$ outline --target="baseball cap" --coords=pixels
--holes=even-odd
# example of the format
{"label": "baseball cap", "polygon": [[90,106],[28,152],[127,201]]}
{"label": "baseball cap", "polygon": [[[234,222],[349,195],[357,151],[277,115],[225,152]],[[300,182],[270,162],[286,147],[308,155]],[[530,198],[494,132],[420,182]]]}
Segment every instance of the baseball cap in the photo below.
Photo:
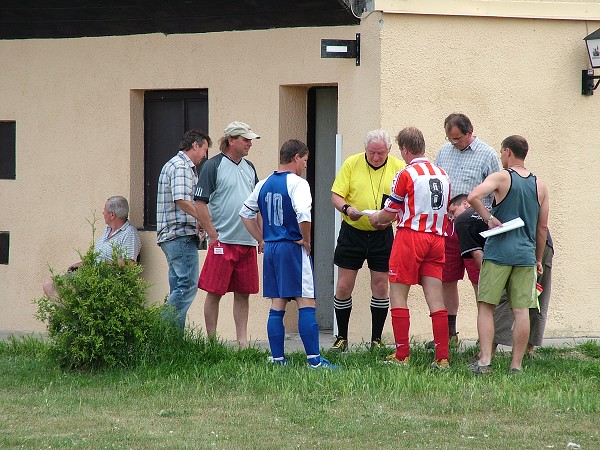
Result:
{"label": "baseball cap", "polygon": [[249,126],[249,125],[243,122],[238,121],[234,121],[227,125],[224,132],[225,136],[229,136],[234,137],[241,136],[247,139],[260,139],[260,136],[253,132]]}

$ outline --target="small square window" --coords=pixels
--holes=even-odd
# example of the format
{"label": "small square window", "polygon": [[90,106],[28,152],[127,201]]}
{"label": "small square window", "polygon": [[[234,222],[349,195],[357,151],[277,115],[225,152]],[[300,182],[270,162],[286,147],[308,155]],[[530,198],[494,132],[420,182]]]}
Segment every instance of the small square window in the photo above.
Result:
{"label": "small square window", "polygon": [[9,232],[0,231],[0,264],[2,264],[7,265],[9,260]]}
{"label": "small square window", "polygon": [[9,179],[16,180],[16,121],[0,121],[0,179]]}

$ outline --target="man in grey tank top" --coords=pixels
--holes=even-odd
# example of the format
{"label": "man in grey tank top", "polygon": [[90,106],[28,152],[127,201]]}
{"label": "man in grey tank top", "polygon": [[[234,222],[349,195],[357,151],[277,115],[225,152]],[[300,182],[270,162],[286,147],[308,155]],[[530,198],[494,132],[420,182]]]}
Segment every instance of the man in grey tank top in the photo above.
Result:
{"label": "man in grey tank top", "polygon": [[[524,161],[528,152],[528,144],[524,137],[515,135],[505,138],[501,145],[501,161],[505,170],[489,175],[486,180],[474,189],[468,197],[469,203],[488,225],[490,229],[502,227],[504,223],[517,218],[522,219],[524,226],[488,237],[485,245],[478,291],[478,331],[481,350],[478,361],[468,367],[474,374],[487,374],[492,372],[491,360],[494,335],[494,311],[500,300],[502,291],[506,288],[514,317],[512,361],[510,367],[510,373],[520,372],[530,332],[529,309],[535,307],[536,276],[543,272],[542,259],[546,241],[549,204],[547,186],[524,167]],[[491,214],[484,205],[483,198],[493,193],[494,197]]]}

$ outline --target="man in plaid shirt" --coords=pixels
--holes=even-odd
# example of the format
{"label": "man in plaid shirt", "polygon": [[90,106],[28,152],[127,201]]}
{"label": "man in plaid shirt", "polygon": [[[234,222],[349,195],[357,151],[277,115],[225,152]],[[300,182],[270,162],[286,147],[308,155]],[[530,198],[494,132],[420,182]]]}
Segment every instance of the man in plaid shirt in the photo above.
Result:
{"label": "man in plaid shirt", "polygon": [[[460,194],[468,194],[490,174],[501,170],[501,166],[497,151],[474,135],[472,123],[466,115],[458,113],[452,113],[445,119],[444,126],[447,142],[439,151],[434,164],[442,168],[448,174],[452,187],[451,197],[455,197]],[[443,274],[443,290],[444,304],[448,312],[448,321],[450,344],[457,344],[456,317],[459,306],[459,300],[457,282],[463,280],[465,268],[470,275],[478,270],[472,259],[465,259],[461,257],[458,239],[451,221],[446,230],[445,247],[445,262]],[[484,205],[489,208],[493,197],[488,195],[483,201]],[[433,342],[429,342],[428,347],[433,348]]]}
{"label": "man in plaid shirt", "polygon": [[164,165],[159,176],[157,199],[157,242],[165,254],[168,263],[170,292],[167,303],[175,308],[179,326],[184,329],[187,312],[197,293],[197,281],[199,274],[198,244],[199,242],[196,211],[194,206],[193,193],[198,177],[196,166],[206,157],[208,148],[212,143],[208,134],[195,130],[190,130],[184,134],[179,146],[179,152]]}

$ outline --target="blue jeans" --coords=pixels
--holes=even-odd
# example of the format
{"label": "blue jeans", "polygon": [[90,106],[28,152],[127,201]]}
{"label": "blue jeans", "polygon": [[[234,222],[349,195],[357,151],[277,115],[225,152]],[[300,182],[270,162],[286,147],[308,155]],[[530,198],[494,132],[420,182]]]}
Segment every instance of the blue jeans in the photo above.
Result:
{"label": "blue jeans", "polygon": [[176,238],[159,244],[166,256],[169,269],[169,277],[170,293],[166,304],[174,306],[178,314],[178,324],[182,330],[185,326],[186,314],[198,291],[199,263],[197,241],[196,236],[189,235]]}

